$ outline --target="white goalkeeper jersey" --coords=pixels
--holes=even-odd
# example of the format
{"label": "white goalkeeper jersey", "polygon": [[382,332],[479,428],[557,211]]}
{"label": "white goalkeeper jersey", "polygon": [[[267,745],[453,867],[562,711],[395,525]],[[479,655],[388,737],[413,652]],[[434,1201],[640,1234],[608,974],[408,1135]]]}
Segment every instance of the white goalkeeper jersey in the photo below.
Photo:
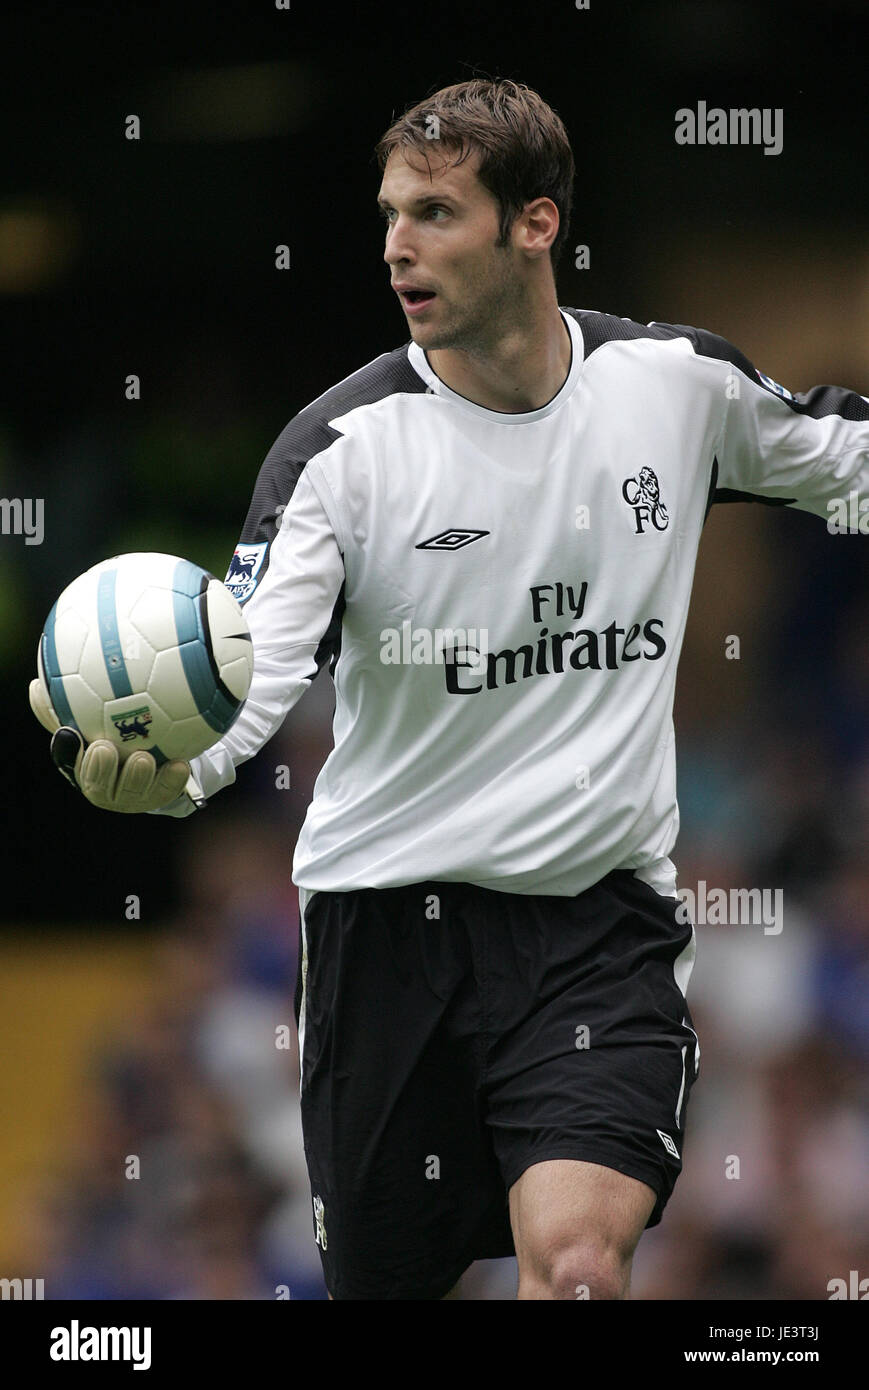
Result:
{"label": "white goalkeeper jersey", "polygon": [[243,605],[254,646],[254,678],[242,714],[218,744],[191,764],[207,799],[235,779],[235,767],[258,752],[327,661],[335,685],[334,745],[318,777],[294,857],[293,880],[306,891],[385,887],[429,880],[458,880],[513,893],[576,895],[616,868],[630,868],[663,894],[676,892],[672,852],[679,825],[672,712],[676,674],[702,526],[714,502],[751,501],[799,508],[827,518],[854,493],[869,496],[869,400],[829,385],[793,395],[761,373],[730,343],[703,330],[562,308],[573,346],[568,377],[548,405],[517,415],[481,407],[445,386],[414,342],[382,355],[335,386],[294,417],[267,454],[225,583]]}

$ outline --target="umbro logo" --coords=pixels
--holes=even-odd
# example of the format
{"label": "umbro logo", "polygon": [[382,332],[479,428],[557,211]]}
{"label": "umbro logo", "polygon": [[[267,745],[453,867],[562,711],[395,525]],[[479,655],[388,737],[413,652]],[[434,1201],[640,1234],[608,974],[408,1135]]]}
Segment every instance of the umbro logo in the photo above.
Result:
{"label": "umbro logo", "polygon": [[483,536],[489,535],[490,531],[459,528],[449,528],[423,542],[416,545],[415,549],[423,549],[443,551],[453,551],[470,544]]}
{"label": "umbro logo", "polygon": [[679,1159],[679,1152],[671,1136],[658,1129],[656,1132],[660,1138],[665,1148],[674,1158]]}

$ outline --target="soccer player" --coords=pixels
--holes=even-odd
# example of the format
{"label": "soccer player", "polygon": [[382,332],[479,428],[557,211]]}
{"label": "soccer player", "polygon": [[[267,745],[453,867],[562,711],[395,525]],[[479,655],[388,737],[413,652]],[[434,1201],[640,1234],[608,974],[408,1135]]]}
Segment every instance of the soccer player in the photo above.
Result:
{"label": "soccer player", "polygon": [[[869,486],[869,401],[834,386],[791,395],[722,338],[700,329],[559,307],[554,272],[568,233],[574,165],[564,125],[538,94],[515,82],[476,79],[443,89],[397,119],[378,144],[386,262],[411,338],[332,387],[292,419],[265,459],[226,582],[244,605],[256,654],[253,684],[239,720],[207,754],[156,771],[149,754],[133,754],[118,775],[116,750],[62,729],[51,740],[54,761],[100,807],[188,815],[235,779],[235,766],[257,753],[327,661],[335,686],[334,747],[320,773],[293,860],[300,901],[300,965],[295,1004],[300,1037],[302,1121],[313,1196],[312,1228],[334,1299],[443,1298],[474,1259],[517,1254],[520,1299],[626,1298],[639,1235],[658,1223],[678,1175],[699,1049],[685,995],[695,953],[694,926],[681,920],[671,853],[678,831],[672,705],[698,542],[711,504],[747,500],[827,514],[827,504]],[[49,729],[58,725],[36,690],[36,712]]]}

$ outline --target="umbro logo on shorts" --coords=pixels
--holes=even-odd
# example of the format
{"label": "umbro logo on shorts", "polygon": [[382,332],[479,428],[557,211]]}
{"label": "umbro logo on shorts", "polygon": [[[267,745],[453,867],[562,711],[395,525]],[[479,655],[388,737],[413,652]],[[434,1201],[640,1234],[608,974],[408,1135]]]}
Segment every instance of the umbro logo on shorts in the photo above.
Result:
{"label": "umbro logo on shorts", "polygon": [[316,1228],[315,1243],[319,1245],[324,1252],[327,1247],[327,1240],[324,1217],[324,1204],[322,1200],[318,1195],[313,1195],[313,1209]]}
{"label": "umbro logo on shorts", "polygon": [[680,1156],[677,1148],[671,1137],[659,1129],[656,1131],[668,1153],[678,1160]]}
{"label": "umbro logo on shorts", "polygon": [[421,543],[417,544],[414,548],[445,551],[453,551],[463,547],[490,533],[489,531],[458,528],[450,528]]}

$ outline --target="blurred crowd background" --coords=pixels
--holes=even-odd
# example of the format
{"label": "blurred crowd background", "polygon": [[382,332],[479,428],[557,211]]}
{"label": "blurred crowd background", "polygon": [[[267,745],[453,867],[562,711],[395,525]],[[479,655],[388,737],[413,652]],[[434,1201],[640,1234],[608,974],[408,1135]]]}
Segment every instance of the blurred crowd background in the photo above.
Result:
{"label": "blurred crowd background", "polygon": [[[12,728],[5,744],[3,927],[0,937],[0,1277],[44,1277],[46,1298],[324,1299],[299,1122],[297,1041],[292,1009],[299,909],[289,867],[314,780],[330,746],[332,683],[322,674],[272,742],[202,814],[185,821],[109,816],[88,806],[53,771],[26,697],[42,623],[60,588],[98,559],[135,548],[179,552],[223,577],[261,460],[288,418],[331,384],[408,337],[386,282],[371,149],[394,113],[434,88],[479,73],[526,80],[563,115],[579,168],[570,244],[590,247],[591,269],[577,271],[568,252],[558,279],[561,304],[701,326],[723,334],[792,392],[830,381],[869,396],[869,196],[863,176],[867,16],[862,3],[828,0],[826,32],[814,6],[646,2],[601,7],[485,5],[402,16],[203,7],[12,6],[0,101],[10,139],[0,190],[0,289],[9,354],[0,389],[0,493],[45,500],[44,543],[0,535],[0,693]],[[682,886],[782,890],[784,927],[698,925],[698,959],[688,993],[703,1057],[689,1107],[683,1171],[661,1225],[640,1240],[631,1292],[636,1299],[828,1299],[830,1280],[869,1277],[869,606],[867,542],[788,509],[716,506],[705,527],[675,706],[682,830],[675,854]],[[676,147],[673,113],[702,99],[710,105],[782,107],[785,149]],[[487,1261],[470,1269],[459,1296],[498,1300],[515,1294],[515,1261]],[[127,375],[141,377],[141,400],[125,399]],[[291,269],[274,269],[277,245],[290,246]],[[141,117],[141,140],[123,136],[129,114]],[[291,789],[275,787],[281,764],[291,768]],[[740,637],[739,660],[725,658],[730,636]]]}

